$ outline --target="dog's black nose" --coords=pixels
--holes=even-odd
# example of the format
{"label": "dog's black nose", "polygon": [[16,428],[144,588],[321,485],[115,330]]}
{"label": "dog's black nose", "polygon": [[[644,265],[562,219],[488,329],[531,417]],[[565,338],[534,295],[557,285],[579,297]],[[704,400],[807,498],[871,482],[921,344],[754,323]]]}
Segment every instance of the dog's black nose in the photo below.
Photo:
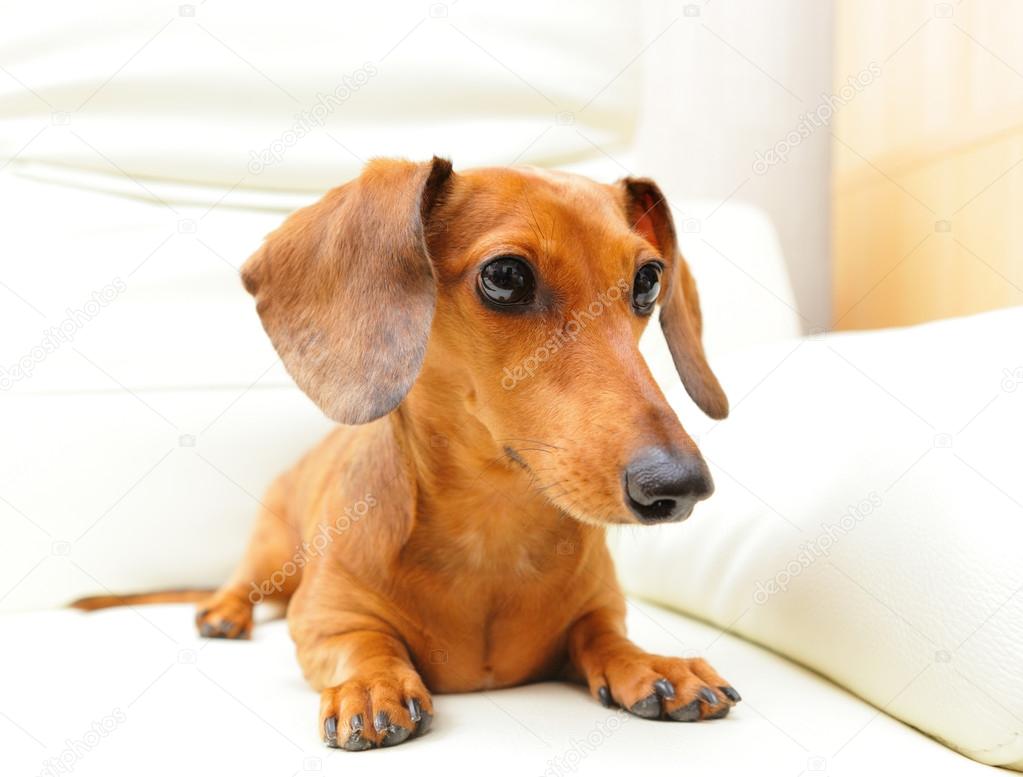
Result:
{"label": "dog's black nose", "polygon": [[710,496],[714,488],[712,479],[704,460],[697,454],[675,452],[669,449],[658,447],[649,447],[638,452],[627,466],[624,477],[625,501],[636,516],[643,522],[662,522],[683,520],[689,516],[695,503]]}

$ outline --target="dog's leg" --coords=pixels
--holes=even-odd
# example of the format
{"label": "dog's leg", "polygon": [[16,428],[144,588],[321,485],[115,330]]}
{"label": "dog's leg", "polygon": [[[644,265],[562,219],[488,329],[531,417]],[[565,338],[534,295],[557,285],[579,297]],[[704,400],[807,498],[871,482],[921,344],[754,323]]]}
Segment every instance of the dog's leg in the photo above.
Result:
{"label": "dog's leg", "polygon": [[227,583],[198,605],[196,624],[202,637],[247,638],[251,634],[253,606],[264,600],[287,600],[295,590],[301,578],[301,566],[295,558],[299,545],[299,537],[286,518],[283,496],[285,489],[283,477],[272,485],[266,496],[244,556]]}
{"label": "dog's leg", "polygon": [[[328,637],[313,637],[307,630],[307,620],[298,618],[303,627],[293,629],[300,663],[310,684],[321,690],[319,721],[320,736],[327,745],[348,750],[363,750],[379,746],[386,747],[400,744],[410,737],[427,732],[433,717],[433,707],[429,692],[414,667],[404,644],[381,624],[381,632],[373,628],[373,618],[360,614],[350,616],[351,623],[359,625],[359,629]],[[340,614],[331,614],[331,621],[350,618]]]}
{"label": "dog's leg", "polygon": [[616,704],[643,718],[691,721],[724,717],[733,705],[740,700],[740,695],[701,658],[686,659],[660,656],[646,653],[626,638],[622,607],[609,607],[591,611],[572,625],[569,636],[570,656],[573,666],[585,679],[593,696],[606,706]]}

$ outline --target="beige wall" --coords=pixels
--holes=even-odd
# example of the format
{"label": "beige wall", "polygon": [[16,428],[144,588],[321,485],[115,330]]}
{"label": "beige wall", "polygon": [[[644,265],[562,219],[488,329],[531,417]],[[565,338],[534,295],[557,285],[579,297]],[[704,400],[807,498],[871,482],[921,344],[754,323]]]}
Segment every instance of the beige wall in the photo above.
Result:
{"label": "beige wall", "polygon": [[873,61],[879,68],[879,76],[837,111],[832,128],[833,187],[834,325],[842,329],[900,325],[1023,303],[1023,19],[1023,3],[1006,0],[963,0],[944,3],[903,0],[837,0],[835,86]]}

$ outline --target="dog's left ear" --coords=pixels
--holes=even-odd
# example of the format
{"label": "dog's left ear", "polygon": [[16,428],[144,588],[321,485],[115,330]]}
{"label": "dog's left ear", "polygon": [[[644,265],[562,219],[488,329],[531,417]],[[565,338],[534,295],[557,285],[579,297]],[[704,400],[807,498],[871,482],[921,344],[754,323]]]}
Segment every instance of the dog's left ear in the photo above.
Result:
{"label": "dog's left ear", "polygon": [[393,410],[406,395],[422,367],[436,301],[436,276],[426,245],[425,230],[430,214],[452,176],[450,161],[434,157],[431,162],[419,163],[387,159],[372,160],[358,178],[327,193],[320,201],[293,214],[273,233],[241,269],[244,286],[255,298],[262,323],[289,373],[330,418],[345,424],[367,423]]}
{"label": "dog's left ear", "polygon": [[643,236],[671,262],[672,272],[660,314],[660,323],[679,375],[690,397],[710,418],[721,419],[727,417],[729,409],[727,397],[709,366],[702,345],[702,316],[695,282],[679,249],[671,211],[666,199],[658,187],[652,180],[644,178],[625,178],[620,182],[625,194],[626,214],[631,228]]}

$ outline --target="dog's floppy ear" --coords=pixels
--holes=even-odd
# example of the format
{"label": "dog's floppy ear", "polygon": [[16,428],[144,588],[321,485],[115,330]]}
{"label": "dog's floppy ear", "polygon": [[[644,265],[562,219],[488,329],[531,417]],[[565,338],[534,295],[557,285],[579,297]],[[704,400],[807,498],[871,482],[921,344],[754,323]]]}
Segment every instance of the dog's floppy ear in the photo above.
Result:
{"label": "dog's floppy ear", "polygon": [[679,249],[670,208],[658,186],[651,180],[643,178],[627,178],[622,180],[626,199],[626,214],[632,229],[638,232],[671,261],[673,277],[668,279],[668,286],[660,314],[660,323],[679,375],[690,397],[710,418],[719,419],[728,416],[728,400],[717,379],[709,367],[702,345],[702,320],[696,284]]}
{"label": "dog's floppy ear", "polygon": [[424,237],[426,221],[452,175],[450,161],[436,157],[426,163],[381,159],[371,161],[358,178],[327,193],[320,201],[291,215],[241,268],[244,287],[255,297],[261,321],[290,375],[330,418],[345,424],[365,423],[392,411],[409,391],[422,365],[435,307],[436,279]]}

